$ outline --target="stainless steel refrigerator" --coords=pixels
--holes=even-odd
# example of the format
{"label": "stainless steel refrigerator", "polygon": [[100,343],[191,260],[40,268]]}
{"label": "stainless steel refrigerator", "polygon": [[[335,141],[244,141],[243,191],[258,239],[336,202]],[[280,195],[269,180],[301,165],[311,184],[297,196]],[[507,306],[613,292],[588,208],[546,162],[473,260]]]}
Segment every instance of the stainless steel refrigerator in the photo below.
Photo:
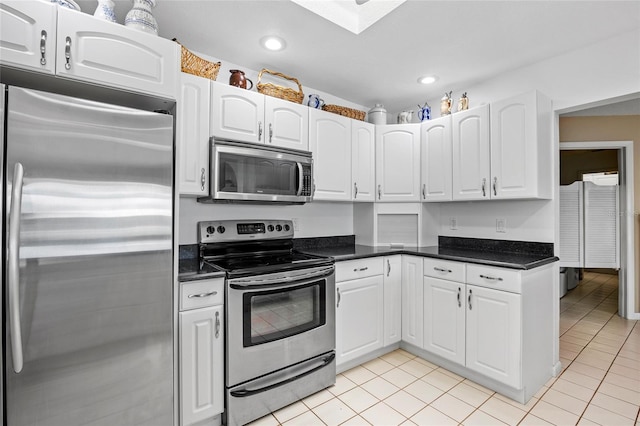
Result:
{"label": "stainless steel refrigerator", "polygon": [[2,97],[3,187],[3,353],[3,416],[8,426],[106,425],[111,426],[144,425],[173,425],[173,335],[172,276],[173,218],[173,116],[14,87],[1,86]]}

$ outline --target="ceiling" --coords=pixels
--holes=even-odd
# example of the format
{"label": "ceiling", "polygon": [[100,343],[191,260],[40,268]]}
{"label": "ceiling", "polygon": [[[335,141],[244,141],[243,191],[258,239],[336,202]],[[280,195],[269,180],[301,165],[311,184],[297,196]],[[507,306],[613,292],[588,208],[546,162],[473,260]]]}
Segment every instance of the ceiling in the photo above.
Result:
{"label": "ceiling", "polygon": [[[178,39],[189,49],[254,70],[269,68],[296,77],[302,84],[364,106],[382,103],[391,112],[413,107],[451,91],[457,96],[471,86],[496,75],[609,38],[640,27],[640,1],[465,1],[407,0],[358,34],[337,25],[290,0],[158,0],[153,12],[158,22],[161,37]],[[286,40],[286,50],[271,53],[260,46],[259,40],[266,35],[278,35]],[[131,0],[115,0],[117,21],[122,22],[132,4]],[[97,4],[96,0],[76,0],[84,12],[92,14]],[[435,74],[440,78],[430,86],[417,84],[417,78],[427,74]],[[385,0],[370,0],[363,5]]]}

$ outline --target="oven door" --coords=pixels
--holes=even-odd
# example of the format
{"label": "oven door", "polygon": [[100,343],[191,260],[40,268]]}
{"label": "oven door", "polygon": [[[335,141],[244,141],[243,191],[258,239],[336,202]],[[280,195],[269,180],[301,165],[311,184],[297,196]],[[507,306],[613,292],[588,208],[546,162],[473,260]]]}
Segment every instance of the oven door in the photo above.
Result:
{"label": "oven door", "polygon": [[227,386],[230,387],[306,360],[335,349],[335,281],[334,266],[330,265],[243,278],[231,279],[227,280],[227,372],[226,376]]}

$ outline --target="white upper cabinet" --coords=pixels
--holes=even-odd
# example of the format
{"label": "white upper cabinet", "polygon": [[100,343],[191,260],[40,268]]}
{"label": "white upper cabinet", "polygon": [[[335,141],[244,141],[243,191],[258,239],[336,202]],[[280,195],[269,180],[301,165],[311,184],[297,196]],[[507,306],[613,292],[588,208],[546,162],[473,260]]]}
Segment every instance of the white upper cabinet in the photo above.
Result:
{"label": "white upper cabinet", "polygon": [[491,103],[491,197],[498,199],[521,198],[551,198],[552,178],[552,132],[551,127],[552,105],[550,100],[536,91],[532,91],[518,96]]}
{"label": "white upper cabinet", "polygon": [[453,200],[476,200],[489,199],[490,175],[490,141],[489,118],[489,105],[484,105],[475,108],[455,113],[452,118],[452,141],[453,155],[452,172]]}
{"label": "white upper cabinet", "polygon": [[211,115],[210,132],[212,136],[219,138],[245,142],[271,144],[277,146],[305,151],[309,150],[308,138],[309,132],[308,107],[288,101],[263,95],[259,93],[220,83],[212,82],[211,87]]}
{"label": "white upper cabinet", "polygon": [[351,172],[352,160],[351,120],[349,118],[309,107],[309,148],[313,155],[314,167],[314,183],[315,187],[314,200],[337,200],[350,201],[352,197]]}
{"label": "white upper cabinet", "polygon": [[450,201],[452,198],[452,152],[451,129],[451,116],[446,116],[440,118],[423,122],[420,129],[421,135],[421,199],[424,201]]}
{"label": "white upper cabinet", "polygon": [[401,125],[380,125],[376,127],[376,166],[377,196],[376,201],[389,202],[420,201],[420,124],[403,124]]}
{"label": "white upper cabinet", "polygon": [[209,191],[209,121],[210,95],[210,80],[185,73],[181,73],[180,93],[178,98],[176,122],[176,140],[178,164],[178,184],[180,195],[206,196]]}
{"label": "white upper cabinet", "polygon": [[374,202],[375,200],[375,125],[365,122],[357,120],[351,120],[351,127],[352,167],[351,175],[353,183],[353,201]]}
{"label": "white upper cabinet", "polygon": [[180,49],[177,43],[116,24],[95,18],[91,15],[66,8],[34,1],[4,1],[1,5],[0,56],[3,65],[39,71],[68,78],[172,99],[176,99],[180,66]]}
{"label": "white upper cabinet", "polygon": [[265,133],[264,118],[265,104],[263,95],[226,84],[211,82],[211,104],[210,135],[220,138],[243,142],[264,143]]}
{"label": "white upper cabinet", "polygon": [[3,65],[38,71],[49,74],[55,74],[56,24],[56,13],[57,7],[56,3],[15,1],[3,1],[0,5],[0,63]]}
{"label": "white upper cabinet", "polygon": [[309,133],[309,109],[307,106],[269,96],[265,96],[265,121],[267,124],[267,136],[264,143],[286,148],[308,151],[309,149],[308,137]]}

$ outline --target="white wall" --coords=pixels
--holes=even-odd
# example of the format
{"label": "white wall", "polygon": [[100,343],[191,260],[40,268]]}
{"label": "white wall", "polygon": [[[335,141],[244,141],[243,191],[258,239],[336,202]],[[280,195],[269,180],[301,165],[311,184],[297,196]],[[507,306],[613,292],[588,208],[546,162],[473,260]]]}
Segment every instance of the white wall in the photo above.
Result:
{"label": "white wall", "polygon": [[353,235],[353,207],[351,203],[314,202],[300,205],[207,204],[198,203],[195,198],[181,197],[179,208],[179,244],[181,245],[197,243],[197,222],[211,220],[242,219],[297,219],[298,228],[295,232],[295,236],[299,238],[308,237],[346,235]]}

